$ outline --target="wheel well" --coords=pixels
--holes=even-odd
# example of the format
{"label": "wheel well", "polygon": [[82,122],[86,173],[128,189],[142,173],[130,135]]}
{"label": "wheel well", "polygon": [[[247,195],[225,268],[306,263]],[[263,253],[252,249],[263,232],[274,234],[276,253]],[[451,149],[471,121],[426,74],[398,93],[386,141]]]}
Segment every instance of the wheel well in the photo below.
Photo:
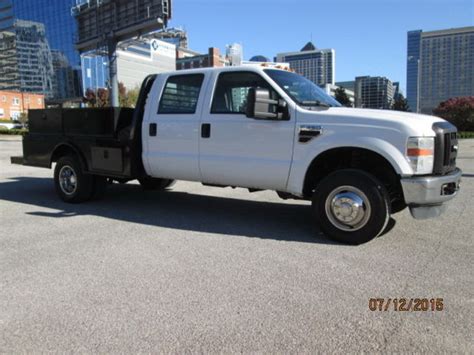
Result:
{"label": "wheel well", "polygon": [[57,146],[54,150],[51,156],[50,162],[50,166],[53,163],[58,161],[61,157],[68,156],[76,156],[79,160],[82,168],[85,172],[87,170],[87,166],[85,162],[85,160],[78,150],[70,145],[66,144],[62,144],[62,145]]}
{"label": "wheel well", "polygon": [[383,183],[389,193],[392,204],[396,201],[403,201],[403,193],[399,177],[392,165],[384,157],[377,153],[366,149],[349,147],[338,148],[327,151],[321,154],[313,160],[306,174],[303,191],[305,198],[311,198],[313,191],[324,177],[337,170],[349,168],[356,169],[360,169],[373,175]]}

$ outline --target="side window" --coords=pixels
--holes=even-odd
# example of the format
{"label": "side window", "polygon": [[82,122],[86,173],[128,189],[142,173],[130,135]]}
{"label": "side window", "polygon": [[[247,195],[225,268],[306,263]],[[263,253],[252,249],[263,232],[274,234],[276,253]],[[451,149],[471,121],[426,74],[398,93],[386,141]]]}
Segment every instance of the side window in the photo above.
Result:
{"label": "side window", "polygon": [[204,74],[193,74],[191,75],[187,75],[171,76],[166,83],[159,106],[158,114],[195,114],[201,88],[204,78]]}
{"label": "side window", "polygon": [[211,112],[213,114],[245,114],[247,107],[247,97],[248,93],[251,88],[265,88],[270,89],[272,97],[278,98],[278,95],[264,79],[258,74],[251,72],[230,72],[220,74],[217,83],[216,89],[214,95]]}

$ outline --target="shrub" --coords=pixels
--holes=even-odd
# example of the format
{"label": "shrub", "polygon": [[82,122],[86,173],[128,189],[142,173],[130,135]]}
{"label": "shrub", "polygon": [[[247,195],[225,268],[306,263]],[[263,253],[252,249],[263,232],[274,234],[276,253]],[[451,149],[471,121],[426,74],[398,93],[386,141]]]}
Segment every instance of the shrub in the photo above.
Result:
{"label": "shrub", "polygon": [[474,131],[474,96],[469,96],[465,97],[452,98],[439,104],[439,106],[432,112],[436,115],[445,119],[453,124],[457,127],[459,131]]}
{"label": "shrub", "polygon": [[17,120],[1,119],[0,118],[0,123],[19,123],[19,121]]}
{"label": "shrub", "polygon": [[24,135],[28,133],[28,130],[24,129],[8,129],[0,127],[0,135]]}

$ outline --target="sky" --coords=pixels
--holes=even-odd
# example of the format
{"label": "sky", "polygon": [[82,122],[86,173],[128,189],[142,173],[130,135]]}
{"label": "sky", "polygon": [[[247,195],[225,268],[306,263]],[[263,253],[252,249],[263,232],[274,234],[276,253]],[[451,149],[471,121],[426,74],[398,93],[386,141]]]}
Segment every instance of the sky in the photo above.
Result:
{"label": "sky", "polygon": [[217,47],[224,51],[227,44],[240,43],[244,46],[244,59],[248,60],[255,55],[263,55],[271,59],[279,52],[299,51],[312,37],[315,46],[322,49],[333,48],[336,52],[336,81],[354,80],[356,76],[366,75],[387,77],[394,82],[399,80],[403,92],[406,92],[406,53],[407,31],[419,29],[426,31],[457,27],[474,26],[474,0],[297,0],[173,0],[173,16],[169,27],[183,27],[188,33],[190,49],[206,53],[209,47]]}

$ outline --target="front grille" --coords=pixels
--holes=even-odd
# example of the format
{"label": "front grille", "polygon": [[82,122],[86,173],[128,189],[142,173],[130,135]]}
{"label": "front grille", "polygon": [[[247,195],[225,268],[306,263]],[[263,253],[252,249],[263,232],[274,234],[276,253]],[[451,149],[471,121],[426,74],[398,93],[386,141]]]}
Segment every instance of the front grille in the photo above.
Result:
{"label": "front grille", "polygon": [[458,139],[456,127],[447,122],[440,122],[433,125],[433,129],[436,133],[435,144],[435,152],[434,173],[438,175],[445,175],[455,170],[456,168],[456,162],[458,151]]}

